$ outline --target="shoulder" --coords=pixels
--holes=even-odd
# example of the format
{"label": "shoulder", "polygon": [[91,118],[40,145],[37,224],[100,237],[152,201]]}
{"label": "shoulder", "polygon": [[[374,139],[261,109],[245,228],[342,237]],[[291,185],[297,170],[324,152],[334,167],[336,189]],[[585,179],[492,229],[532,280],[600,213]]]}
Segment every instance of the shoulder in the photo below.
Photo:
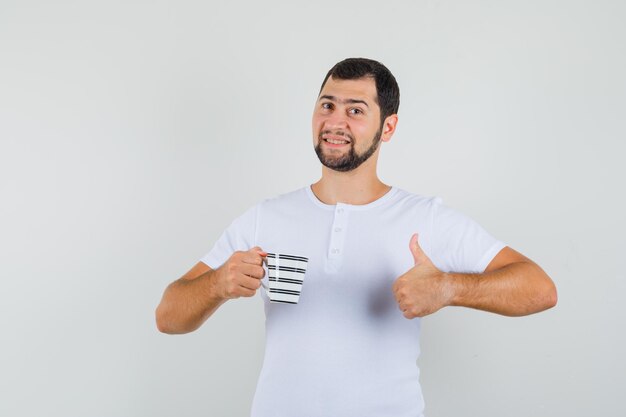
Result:
{"label": "shoulder", "polygon": [[307,201],[306,187],[301,187],[301,188],[291,191],[279,194],[262,200],[255,206],[261,206],[264,208],[268,208],[279,207],[287,205],[302,204]]}
{"label": "shoulder", "polygon": [[263,199],[253,206],[250,210],[262,218],[268,215],[279,216],[279,217],[291,213],[296,213],[301,211],[311,205],[309,198],[307,195],[305,187],[304,187]]}
{"label": "shoulder", "polygon": [[398,189],[394,198],[394,208],[403,212],[408,212],[428,218],[432,224],[436,224],[440,227],[445,224],[448,228],[456,225],[472,223],[472,219],[462,212],[445,204],[442,197],[435,195],[430,195],[413,193],[402,189]]}
{"label": "shoulder", "polygon": [[427,195],[410,192],[398,187],[394,187],[395,193],[393,200],[393,205],[404,207],[410,207],[430,210],[442,204],[442,199],[438,196]]}

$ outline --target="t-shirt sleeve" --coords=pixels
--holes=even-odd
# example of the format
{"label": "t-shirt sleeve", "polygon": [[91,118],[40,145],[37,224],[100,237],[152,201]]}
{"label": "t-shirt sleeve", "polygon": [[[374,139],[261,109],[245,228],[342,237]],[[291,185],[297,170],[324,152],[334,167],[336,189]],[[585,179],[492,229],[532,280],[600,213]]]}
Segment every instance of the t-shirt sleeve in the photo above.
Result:
{"label": "t-shirt sleeve", "polygon": [[199,260],[213,269],[218,269],[235,251],[246,251],[255,246],[256,223],[257,219],[258,205],[249,209],[241,215],[233,220],[231,224],[223,232],[216,242],[211,250]]}
{"label": "t-shirt sleeve", "polygon": [[464,214],[443,204],[441,198],[437,197],[433,201],[431,255],[431,259],[438,268],[445,272],[470,273],[482,273],[493,259],[506,245],[491,235],[479,224],[471,218]]}

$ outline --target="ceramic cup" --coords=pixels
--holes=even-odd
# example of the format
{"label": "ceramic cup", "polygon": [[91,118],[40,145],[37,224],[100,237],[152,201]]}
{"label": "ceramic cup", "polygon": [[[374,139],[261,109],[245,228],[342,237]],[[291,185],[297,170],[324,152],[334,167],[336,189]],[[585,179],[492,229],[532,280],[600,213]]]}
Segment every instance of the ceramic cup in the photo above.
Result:
{"label": "ceramic cup", "polygon": [[299,256],[284,254],[272,253],[268,252],[266,259],[268,282],[261,281],[271,302],[282,303],[297,304],[299,299],[303,284],[308,262],[308,258]]}

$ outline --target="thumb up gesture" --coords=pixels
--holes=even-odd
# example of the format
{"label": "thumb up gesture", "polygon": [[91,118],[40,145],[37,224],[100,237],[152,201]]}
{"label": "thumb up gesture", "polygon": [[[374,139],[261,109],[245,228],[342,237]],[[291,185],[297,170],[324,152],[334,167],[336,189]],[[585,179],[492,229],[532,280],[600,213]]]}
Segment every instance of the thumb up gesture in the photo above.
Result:
{"label": "thumb up gesture", "polygon": [[394,296],[404,316],[408,319],[425,316],[433,313],[446,306],[452,301],[453,289],[446,278],[446,274],[439,270],[422,250],[418,242],[418,235],[414,234],[410,240],[409,247],[416,265],[399,277],[392,286]]}

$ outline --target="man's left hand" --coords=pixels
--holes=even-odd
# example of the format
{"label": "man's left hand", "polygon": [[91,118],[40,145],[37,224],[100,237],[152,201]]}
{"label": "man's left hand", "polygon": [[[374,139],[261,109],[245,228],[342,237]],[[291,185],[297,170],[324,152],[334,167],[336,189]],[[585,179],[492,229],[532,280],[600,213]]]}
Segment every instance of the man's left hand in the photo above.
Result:
{"label": "man's left hand", "polygon": [[408,319],[429,315],[450,304],[453,294],[453,289],[450,282],[446,278],[446,274],[437,268],[419,246],[418,235],[414,234],[410,241],[409,247],[416,265],[397,279],[392,286],[395,298],[404,316]]}

